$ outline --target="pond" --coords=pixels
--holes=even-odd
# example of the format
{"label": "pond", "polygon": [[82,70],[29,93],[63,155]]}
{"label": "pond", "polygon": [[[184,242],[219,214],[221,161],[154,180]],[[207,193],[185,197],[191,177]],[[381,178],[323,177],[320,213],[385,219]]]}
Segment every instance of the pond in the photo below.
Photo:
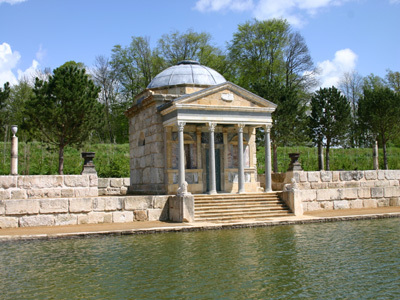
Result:
{"label": "pond", "polygon": [[264,228],[144,235],[40,241],[0,242],[0,299],[7,299],[377,299],[400,299],[400,219],[375,220],[269,227]]}

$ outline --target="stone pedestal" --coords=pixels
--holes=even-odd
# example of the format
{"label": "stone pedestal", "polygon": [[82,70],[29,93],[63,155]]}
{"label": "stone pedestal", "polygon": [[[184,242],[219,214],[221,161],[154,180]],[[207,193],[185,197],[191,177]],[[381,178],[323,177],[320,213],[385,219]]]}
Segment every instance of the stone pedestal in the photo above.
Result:
{"label": "stone pedestal", "polygon": [[18,137],[14,136],[13,136],[11,140],[11,175],[18,175]]}
{"label": "stone pedestal", "polygon": [[83,170],[82,170],[81,174],[97,174],[93,160],[95,156],[95,152],[82,152],[82,157],[84,160]]}
{"label": "stone pedestal", "polygon": [[175,222],[194,222],[194,196],[190,194],[180,196],[173,196],[169,198],[169,220]]}
{"label": "stone pedestal", "polygon": [[291,160],[288,171],[303,171],[302,167],[301,166],[300,162],[298,162],[298,161],[300,154],[301,153],[289,153],[289,156]]}

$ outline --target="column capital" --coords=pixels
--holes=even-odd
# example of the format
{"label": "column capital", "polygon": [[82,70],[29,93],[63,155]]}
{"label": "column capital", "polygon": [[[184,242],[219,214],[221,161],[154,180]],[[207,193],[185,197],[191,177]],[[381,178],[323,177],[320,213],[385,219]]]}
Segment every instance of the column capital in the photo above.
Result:
{"label": "column capital", "polygon": [[245,124],[243,123],[239,123],[237,124],[238,130],[238,131],[243,133],[243,128],[244,130]]}
{"label": "column capital", "polygon": [[214,122],[210,122],[209,121],[208,126],[209,131],[214,132],[215,130],[215,128],[217,124]]}
{"label": "column capital", "polygon": [[264,128],[267,133],[270,133],[271,127],[272,129],[272,124],[268,124],[264,125]]}
{"label": "column capital", "polygon": [[184,128],[184,127],[186,124],[186,122],[178,121],[177,123],[178,131],[183,132]]}

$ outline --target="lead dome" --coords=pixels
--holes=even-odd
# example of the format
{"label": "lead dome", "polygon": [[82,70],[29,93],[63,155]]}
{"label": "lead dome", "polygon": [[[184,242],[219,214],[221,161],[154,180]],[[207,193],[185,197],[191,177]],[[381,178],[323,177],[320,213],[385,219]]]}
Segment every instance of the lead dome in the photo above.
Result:
{"label": "lead dome", "polygon": [[220,74],[216,71],[208,67],[202,65],[198,62],[193,60],[185,60],[180,62],[176,65],[168,68],[163,71],[156,76],[154,78],[147,87],[147,89],[162,88],[160,87],[175,86],[185,84],[189,85],[204,86],[211,86],[226,82],[226,79]]}

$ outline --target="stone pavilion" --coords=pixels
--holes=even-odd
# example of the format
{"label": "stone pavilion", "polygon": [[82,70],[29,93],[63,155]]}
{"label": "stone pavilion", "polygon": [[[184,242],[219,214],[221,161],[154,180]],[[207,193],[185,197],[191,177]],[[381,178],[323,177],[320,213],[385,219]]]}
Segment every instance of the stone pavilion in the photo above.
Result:
{"label": "stone pavilion", "polygon": [[256,147],[256,128],[260,127],[265,131],[266,161],[265,192],[271,191],[270,129],[272,124],[271,114],[276,108],[275,104],[252,93],[228,81],[219,73],[194,61],[183,61],[159,73],[150,83],[145,90],[135,97],[133,105],[125,113],[129,120],[130,166],[130,181],[129,192],[135,194],[176,194],[179,190],[195,194],[238,193],[261,192],[257,176]]}

